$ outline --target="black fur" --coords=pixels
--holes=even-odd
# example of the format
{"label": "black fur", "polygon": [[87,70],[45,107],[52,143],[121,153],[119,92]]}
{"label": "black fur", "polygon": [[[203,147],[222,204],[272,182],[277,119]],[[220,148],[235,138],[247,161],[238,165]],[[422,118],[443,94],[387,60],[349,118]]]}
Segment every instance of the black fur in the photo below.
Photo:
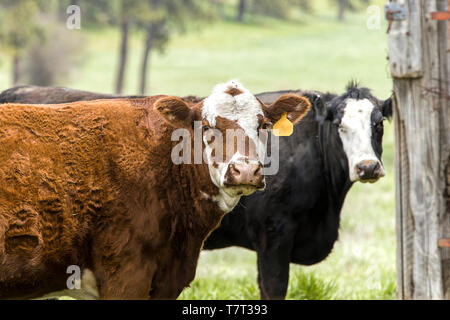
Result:
{"label": "black fur", "polygon": [[377,154],[381,159],[382,127],[382,110],[378,100],[370,94],[370,89],[360,88],[352,82],[342,96],[311,91],[287,91],[261,94],[256,96],[267,104],[272,102],[282,94],[292,92],[306,96],[312,101],[312,107],[309,113],[296,127],[292,136],[280,139],[280,169],[277,175],[267,177],[267,187],[265,191],[242,199],[236,208],[224,218],[219,228],[211,234],[204,245],[204,249],[214,249],[232,246],[239,246],[257,251],[258,281],[262,299],[281,299],[285,297],[288,283],[290,262],[305,265],[315,264],[326,258],[331,251],[338,236],[341,209],[347,193],[352,185],[349,176],[347,159],[338,132],[338,125],[343,114],[346,98],[361,99],[367,98],[380,108],[373,111],[372,120],[378,122],[373,129],[373,146]]}
{"label": "black fur", "polygon": [[109,94],[96,93],[92,92],[72,89],[61,87],[45,87],[29,85],[24,85],[22,86],[17,86],[6,90],[0,93],[0,104],[8,103],[31,104],[50,104],[69,103],[79,101],[83,101],[103,99],[126,98],[140,98],[143,96],[120,96]]}

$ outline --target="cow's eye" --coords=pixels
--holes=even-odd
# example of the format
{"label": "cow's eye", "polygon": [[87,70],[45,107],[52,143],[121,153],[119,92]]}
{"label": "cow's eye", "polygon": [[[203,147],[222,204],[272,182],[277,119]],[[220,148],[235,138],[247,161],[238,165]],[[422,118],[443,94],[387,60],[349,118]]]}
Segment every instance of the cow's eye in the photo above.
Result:
{"label": "cow's eye", "polygon": [[383,122],[381,121],[377,123],[374,123],[373,126],[378,130],[384,129],[383,128]]}
{"label": "cow's eye", "polygon": [[273,126],[271,122],[266,122],[264,123],[263,123],[261,128],[265,130],[271,129]]}
{"label": "cow's eye", "polygon": [[203,127],[203,131],[205,131],[205,132],[209,130],[210,128],[210,127],[206,125],[204,126]]}

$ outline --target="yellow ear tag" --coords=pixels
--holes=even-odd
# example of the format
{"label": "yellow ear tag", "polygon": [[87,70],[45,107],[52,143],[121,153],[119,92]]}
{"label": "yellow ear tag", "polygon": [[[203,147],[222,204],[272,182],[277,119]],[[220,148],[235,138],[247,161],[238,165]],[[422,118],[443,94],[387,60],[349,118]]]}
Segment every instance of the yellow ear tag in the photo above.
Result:
{"label": "yellow ear tag", "polygon": [[284,112],[280,119],[274,124],[273,129],[273,134],[276,136],[288,136],[292,135],[293,131],[293,127],[294,127],[292,123],[288,118],[287,120],[287,114],[285,113]]}

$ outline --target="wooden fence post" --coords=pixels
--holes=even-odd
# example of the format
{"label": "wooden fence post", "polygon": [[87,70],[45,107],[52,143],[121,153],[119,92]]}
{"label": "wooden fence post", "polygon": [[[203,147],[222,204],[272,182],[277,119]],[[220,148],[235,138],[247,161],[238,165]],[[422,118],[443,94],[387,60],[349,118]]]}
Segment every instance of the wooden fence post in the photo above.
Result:
{"label": "wooden fence post", "polygon": [[432,12],[449,10],[448,0],[389,0],[386,8],[406,9],[406,20],[392,20],[395,15],[388,15],[392,21],[389,33],[389,56],[391,73],[394,79],[394,90],[396,98],[394,105],[395,139],[397,258],[397,290],[399,299],[450,299],[450,249],[444,239],[450,239],[450,61],[448,27],[448,20],[437,21],[432,18]]}

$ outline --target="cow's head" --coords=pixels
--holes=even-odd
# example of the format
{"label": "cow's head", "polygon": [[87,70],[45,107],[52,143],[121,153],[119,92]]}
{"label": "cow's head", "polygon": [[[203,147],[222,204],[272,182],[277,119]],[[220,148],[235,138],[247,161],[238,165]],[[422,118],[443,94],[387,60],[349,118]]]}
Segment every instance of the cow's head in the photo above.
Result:
{"label": "cow's head", "polygon": [[322,115],[323,120],[327,120],[332,122],[342,143],[342,146],[348,161],[349,175],[350,181],[374,182],[385,175],[385,170],[381,160],[382,152],[383,121],[392,116],[392,99],[390,98],[384,101],[379,100],[373,96],[368,88],[359,88],[356,83],[351,83],[347,88],[346,93],[333,99],[321,108],[318,113]]}
{"label": "cow's head", "polygon": [[[175,97],[162,98],[156,102],[155,107],[165,120],[175,127],[193,129],[196,124],[201,124],[201,136],[203,149],[205,153],[211,179],[214,184],[221,191],[232,197],[250,194],[265,187],[265,181],[262,171],[262,164],[264,160],[265,146],[260,137],[261,130],[270,130],[273,123],[279,120],[285,112],[292,123],[296,123],[307,114],[310,106],[309,100],[303,97],[291,94],[280,97],[276,102],[269,106],[265,105],[239,83],[235,80],[224,84],[220,84],[215,87],[212,94],[197,104],[193,105]],[[221,155],[217,155],[219,149],[223,151]]]}

